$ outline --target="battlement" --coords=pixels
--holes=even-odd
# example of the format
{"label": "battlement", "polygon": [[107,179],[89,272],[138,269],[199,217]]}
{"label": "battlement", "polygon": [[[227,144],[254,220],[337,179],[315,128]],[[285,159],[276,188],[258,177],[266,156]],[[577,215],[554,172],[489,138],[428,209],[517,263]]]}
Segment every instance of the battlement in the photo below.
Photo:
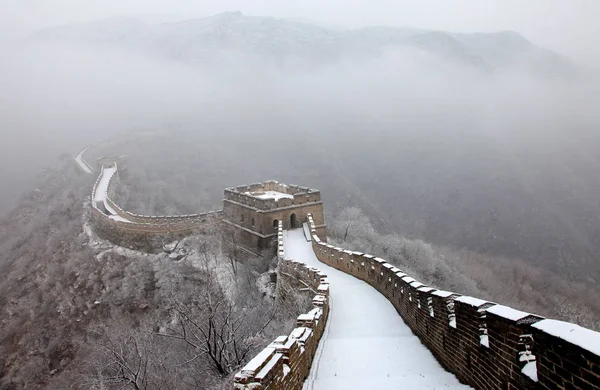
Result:
{"label": "battlement", "polygon": [[[279,278],[291,278],[299,281],[314,293],[313,304],[313,309],[307,313],[299,315],[296,322],[297,327],[288,335],[279,336],[268,346],[260,352],[237,373],[234,378],[234,390],[257,389],[288,390],[300,390],[309,374],[321,338],[324,332],[329,312],[329,286],[326,275],[317,269],[309,267],[305,264],[286,258],[283,250],[278,252],[279,263],[278,268]],[[278,222],[278,247],[283,248],[283,223]]]}
{"label": "battlement", "polygon": [[241,247],[251,252],[268,248],[272,245],[276,235],[278,223],[282,222],[284,230],[301,227],[303,223],[307,222],[307,215],[312,214],[318,225],[318,234],[324,241],[326,237],[325,224],[320,191],[296,185],[287,185],[274,180],[270,180],[265,182],[228,188],[224,190],[223,211],[223,224],[224,238],[228,241],[227,246],[229,253],[231,248]]}
{"label": "battlement", "polygon": [[306,187],[294,185],[287,185],[274,180],[269,180],[261,183],[256,183],[228,188],[224,190],[224,199],[250,207],[256,210],[266,211],[295,206],[310,203],[321,202],[320,191]]}
{"label": "battlement", "polygon": [[411,277],[398,268],[375,256],[347,250],[323,242],[314,234],[316,226],[309,215],[313,250],[319,261],[364,281],[372,286],[389,300],[412,331],[448,371],[454,373],[460,381],[478,389],[498,388],[509,389],[600,389],[600,333],[566,322],[549,319],[492,302],[427,286]]}

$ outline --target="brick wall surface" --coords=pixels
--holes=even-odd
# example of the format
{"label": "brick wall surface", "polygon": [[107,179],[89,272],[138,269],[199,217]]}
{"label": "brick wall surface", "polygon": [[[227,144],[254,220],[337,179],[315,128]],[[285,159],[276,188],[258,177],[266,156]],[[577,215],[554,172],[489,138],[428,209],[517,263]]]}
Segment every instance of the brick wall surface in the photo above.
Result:
{"label": "brick wall surface", "polygon": [[319,341],[324,331],[329,311],[329,287],[326,275],[315,268],[309,267],[305,264],[286,258],[282,250],[283,246],[283,237],[282,224],[280,221],[278,228],[278,251],[279,263],[278,267],[279,277],[287,277],[299,280],[316,294],[313,300],[313,309],[307,313],[300,315],[297,320],[297,327],[288,335],[279,337],[257,355],[234,376],[234,388],[238,390],[246,389],[261,390],[300,390],[309,374]]}
{"label": "brick wall surface", "polygon": [[[313,249],[319,260],[368,283],[389,299],[405,322],[446,369],[455,374],[460,381],[479,389],[600,389],[600,334],[573,324],[551,320],[483,300],[425,286],[384,260],[371,255],[348,251],[320,241],[318,237],[312,241]],[[309,215],[309,222],[314,232],[315,224]]]}

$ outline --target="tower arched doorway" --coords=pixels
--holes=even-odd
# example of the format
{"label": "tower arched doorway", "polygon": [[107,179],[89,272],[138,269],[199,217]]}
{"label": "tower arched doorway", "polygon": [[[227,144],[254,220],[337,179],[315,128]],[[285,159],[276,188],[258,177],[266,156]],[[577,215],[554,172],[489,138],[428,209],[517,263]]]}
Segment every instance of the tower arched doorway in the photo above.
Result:
{"label": "tower arched doorway", "polygon": [[290,228],[293,229],[298,227],[297,224],[297,218],[295,213],[292,213],[290,216]]}

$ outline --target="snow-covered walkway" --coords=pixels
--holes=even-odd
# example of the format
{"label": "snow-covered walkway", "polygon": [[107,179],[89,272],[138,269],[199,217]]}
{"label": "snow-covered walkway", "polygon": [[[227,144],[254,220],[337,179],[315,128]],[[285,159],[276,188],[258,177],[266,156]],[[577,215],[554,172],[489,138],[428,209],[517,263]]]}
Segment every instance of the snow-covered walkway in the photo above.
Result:
{"label": "snow-covered walkway", "polygon": [[95,191],[95,196],[94,200],[97,202],[101,202],[105,200],[107,196],[108,188],[111,178],[117,171],[116,165],[115,167],[105,168],[102,170],[101,177]]}
{"label": "snow-covered walkway", "polygon": [[89,174],[93,173],[93,169],[87,162],[83,157],[83,154],[87,151],[89,147],[87,147],[82,150],[75,156],[73,157],[75,161],[81,169],[85,172]]}
{"label": "snow-covered walkway", "polygon": [[130,221],[122,217],[111,207],[109,205],[107,201],[108,193],[108,187],[110,183],[111,178],[117,171],[117,166],[107,168],[103,168],[98,184],[95,191],[94,198],[94,202],[103,204],[104,208],[109,215],[111,219],[123,222],[130,222]]}
{"label": "snow-covered walkway", "polygon": [[309,376],[305,384],[305,389],[324,390],[347,389],[470,389],[470,387],[459,383],[454,375],[444,370],[429,351],[411,331],[388,300],[368,284],[320,262],[313,253],[311,243],[306,241],[302,228],[284,232],[285,256],[318,268],[328,275],[330,285],[331,309],[328,324]]}

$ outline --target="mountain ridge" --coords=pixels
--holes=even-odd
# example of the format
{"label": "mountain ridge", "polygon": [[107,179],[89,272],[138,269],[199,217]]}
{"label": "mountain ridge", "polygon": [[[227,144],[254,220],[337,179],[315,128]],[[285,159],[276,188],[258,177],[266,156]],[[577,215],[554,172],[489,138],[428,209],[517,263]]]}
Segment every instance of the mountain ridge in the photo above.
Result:
{"label": "mountain ridge", "polygon": [[226,52],[236,52],[248,60],[286,65],[290,64],[323,65],[349,58],[362,59],[380,56],[386,49],[403,48],[416,49],[433,55],[449,62],[472,66],[487,71],[496,69],[516,67],[549,75],[570,74],[576,67],[567,57],[536,45],[514,31],[504,31],[489,33],[457,33],[423,29],[377,26],[359,28],[337,29],[292,19],[258,16],[245,16],[238,12],[225,12],[210,17],[156,24],[149,24],[134,18],[113,18],[43,29],[32,35],[33,40],[56,41],[80,44],[92,44],[115,45],[165,58],[204,63],[231,61],[231,56],[219,57]]}

